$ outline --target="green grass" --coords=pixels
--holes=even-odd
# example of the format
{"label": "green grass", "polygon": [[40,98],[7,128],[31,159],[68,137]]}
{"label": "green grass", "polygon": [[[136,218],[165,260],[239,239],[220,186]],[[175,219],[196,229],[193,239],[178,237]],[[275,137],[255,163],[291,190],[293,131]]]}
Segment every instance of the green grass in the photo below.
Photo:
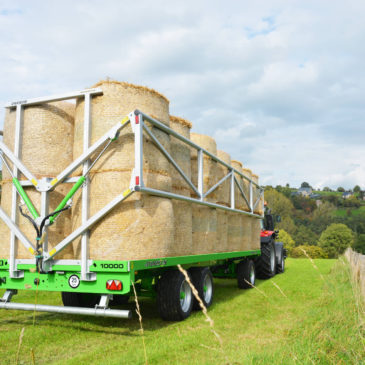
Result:
{"label": "green grass", "polygon": [[350,209],[351,213],[352,216],[356,216],[365,213],[365,206],[360,206],[359,208],[340,208],[334,211],[334,215],[338,217],[343,217],[347,216],[347,213],[348,209]]}
{"label": "green grass", "polygon": [[322,196],[333,196],[342,197],[343,192],[331,191],[315,191],[314,189],[313,193],[316,194],[318,194]]}
{"label": "green grass", "polygon": [[[358,310],[349,279],[348,267],[340,260],[314,260],[318,270],[306,259],[288,259],[286,272],[269,280],[257,282],[257,289],[243,291],[236,288],[235,280],[216,280],[215,303],[208,312],[215,324],[215,329],[222,338],[222,349],[201,313],[196,311],[187,321],[176,323],[164,322],[158,318],[154,301],[150,299],[141,300],[146,349],[149,364],[336,364],[359,364],[364,358],[364,344],[361,339]],[[15,364],[20,331],[25,328],[18,364],[32,364],[31,349],[35,352],[35,364],[144,364],[144,354],[138,319],[122,320],[51,314],[37,314],[34,327],[32,313],[0,311],[0,364]],[[59,293],[39,293],[38,303],[60,304]],[[34,302],[34,293],[24,292],[15,297],[17,301]],[[128,308],[134,309],[133,301]]]}

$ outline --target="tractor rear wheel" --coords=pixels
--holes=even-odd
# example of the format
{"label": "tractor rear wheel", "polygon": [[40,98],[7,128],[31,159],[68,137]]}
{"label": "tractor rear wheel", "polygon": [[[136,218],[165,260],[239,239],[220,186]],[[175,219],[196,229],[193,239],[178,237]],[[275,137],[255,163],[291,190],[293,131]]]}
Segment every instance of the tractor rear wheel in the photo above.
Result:
{"label": "tractor rear wheel", "polygon": [[276,260],[275,245],[273,240],[266,243],[261,243],[261,253],[260,257],[256,261],[256,273],[258,278],[262,279],[266,279],[270,278],[274,276],[276,272],[276,267],[277,265]]}

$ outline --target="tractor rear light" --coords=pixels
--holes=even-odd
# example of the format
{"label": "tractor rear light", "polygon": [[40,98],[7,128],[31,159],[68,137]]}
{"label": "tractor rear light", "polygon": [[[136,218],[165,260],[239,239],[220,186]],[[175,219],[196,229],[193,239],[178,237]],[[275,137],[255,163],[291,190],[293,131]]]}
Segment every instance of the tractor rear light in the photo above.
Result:
{"label": "tractor rear light", "polygon": [[122,286],[122,282],[119,280],[108,280],[106,283],[106,289],[108,290],[117,291],[121,291],[123,287]]}

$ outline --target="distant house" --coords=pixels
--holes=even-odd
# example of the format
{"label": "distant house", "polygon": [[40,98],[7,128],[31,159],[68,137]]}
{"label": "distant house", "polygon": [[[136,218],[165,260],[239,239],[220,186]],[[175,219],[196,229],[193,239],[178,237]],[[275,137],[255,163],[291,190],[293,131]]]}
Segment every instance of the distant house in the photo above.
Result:
{"label": "distant house", "polygon": [[309,197],[311,196],[313,192],[311,187],[302,187],[297,191],[298,195],[301,195],[305,197]]}
{"label": "distant house", "polygon": [[354,196],[353,192],[349,191],[346,192],[345,191],[342,195],[343,200],[344,199],[348,199],[353,196]]}

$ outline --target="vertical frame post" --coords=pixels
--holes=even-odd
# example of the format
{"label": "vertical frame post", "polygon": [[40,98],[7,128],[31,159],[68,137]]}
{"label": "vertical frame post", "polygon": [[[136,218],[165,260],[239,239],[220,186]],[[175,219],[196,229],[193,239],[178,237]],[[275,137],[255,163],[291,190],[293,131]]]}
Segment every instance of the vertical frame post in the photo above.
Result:
{"label": "vertical frame post", "polygon": [[198,157],[197,161],[198,165],[198,189],[200,196],[200,200],[203,201],[204,199],[204,190],[203,171],[204,168],[203,163],[203,152],[200,148],[197,152],[197,157]]}
{"label": "vertical frame post", "polygon": [[235,185],[234,172],[235,171],[231,170],[230,187],[230,194],[231,208],[234,209],[235,209]]}
{"label": "vertical frame post", "polygon": [[[41,211],[40,213],[41,217],[46,217],[49,213],[49,191],[42,191],[41,194]],[[44,234],[43,249],[43,253],[48,253],[48,226],[46,225],[44,229],[45,235]],[[46,180],[42,183],[45,184],[50,181],[49,180],[48,178],[44,178],[44,180]]]}
{"label": "vertical frame post", "polygon": [[249,198],[250,204],[250,209],[252,214],[253,212],[253,187],[252,180],[250,180],[249,188],[250,192],[250,200]]}
{"label": "vertical frame post", "polygon": [[[21,104],[17,104],[16,109],[15,135],[14,146],[14,155],[18,158],[20,158],[21,148],[21,133],[23,124],[23,120],[24,110]],[[10,248],[9,273],[11,278],[19,278],[23,277],[24,273],[17,270],[16,261],[16,254],[18,243],[16,238],[14,232],[11,232],[10,239]],[[12,187],[12,204],[11,217],[12,221],[16,224],[18,223],[17,214],[17,202],[18,200],[17,191],[14,185]],[[18,169],[14,164],[13,171],[14,178],[18,178]]]}
{"label": "vertical frame post", "polygon": [[[82,234],[81,241],[81,280],[86,281],[93,281],[97,279],[95,273],[90,273],[88,264],[89,254],[89,229]],[[83,152],[86,152],[88,148],[90,143],[91,115],[91,97],[90,93],[85,93],[84,102],[84,124],[83,147]],[[85,223],[89,217],[89,179],[88,176],[82,190],[82,224],[86,224]],[[90,162],[89,160],[86,160],[83,165],[83,174],[85,174],[89,168]]]}
{"label": "vertical frame post", "polygon": [[134,129],[135,141],[135,164],[134,173],[132,177],[134,180],[132,186],[140,187],[144,187],[143,176],[143,119],[142,114],[135,110],[134,115],[134,119],[135,120],[131,119],[132,125]]}

